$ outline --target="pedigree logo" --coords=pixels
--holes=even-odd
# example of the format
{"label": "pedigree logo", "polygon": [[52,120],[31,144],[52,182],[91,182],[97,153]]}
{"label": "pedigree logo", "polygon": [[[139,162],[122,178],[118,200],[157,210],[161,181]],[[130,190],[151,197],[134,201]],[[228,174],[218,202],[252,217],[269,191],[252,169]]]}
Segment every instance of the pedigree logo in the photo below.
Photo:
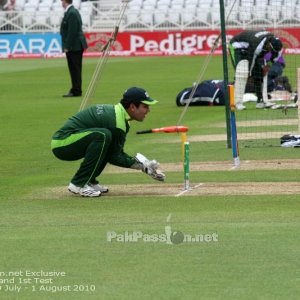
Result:
{"label": "pedigree logo", "polygon": [[212,48],[218,36],[217,34],[207,35],[202,35],[192,34],[188,36],[184,36],[180,33],[171,33],[167,35],[167,38],[158,41],[153,39],[147,39],[143,36],[134,34],[130,35],[130,51],[144,51],[149,52],[153,51],[170,52],[181,52],[183,51],[188,52],[210,48]]}

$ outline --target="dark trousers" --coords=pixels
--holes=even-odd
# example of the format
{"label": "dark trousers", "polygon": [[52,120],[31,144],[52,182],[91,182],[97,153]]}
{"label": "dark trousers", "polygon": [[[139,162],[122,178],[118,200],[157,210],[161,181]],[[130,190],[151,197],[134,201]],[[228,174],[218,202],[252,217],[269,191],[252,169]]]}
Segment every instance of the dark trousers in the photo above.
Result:
{"label": "dark trousers", "polygon": [[71,79],[72,87],[69,92],[75,95],[82,95],[82,64],[83,50],[79,50],[81,51],[70,51],[66,52],[66,56],[68,64],[68,67]]}
{"label": "dark trousers", "polygon": [[[108,161],[108,151],[111,143],[112,137],[111,132],[107,129],[88,129],[88,134],[66,146],[55,148],[52,150],[55,156],[61,160],[72,161],[84,158],[78,170],[72,179],[71,182],[77,186],[83,187],[85,184],[97,182],[96,178],[99,176],[105,167]],[[72,136],[67,138],[72,140]]]}

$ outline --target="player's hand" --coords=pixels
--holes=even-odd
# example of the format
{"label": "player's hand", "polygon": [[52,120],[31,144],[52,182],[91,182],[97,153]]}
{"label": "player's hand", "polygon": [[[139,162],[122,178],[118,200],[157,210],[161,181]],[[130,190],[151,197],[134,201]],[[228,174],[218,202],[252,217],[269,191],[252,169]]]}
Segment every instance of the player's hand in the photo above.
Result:
{"label": "player's hand", "polygon": [[159,164],[156,160],[153,160],[146,162],[144,166],[144,170],[143,171],[154,179],[160,181],[164,181],[166,176],[165,175],[160,169],[159,171]]}
{"label": "player's hand", "polygon": [[267,75],[270,69],[270,66],[269,65],[265,65],[265,67],[264,65],[262,69],[263,75],[263,76]]}
{"label": "player's hand", "polygon": [[158,169],[159,167],[159,163],[155,160],[149,160],[143,155],[139,153],[138,152],[135,158],[137,162],[140,166],[140,169],[145,173],[150,176],[154,179],[160,181],[164,181],[166,176],[165,175],[162,171]]}
{"label": "player's hand", "polygon": [[157,169],[155,170],[153,170],[151,174],[148,174],[154,179],[160,181],[165,181],[166,176],[161,170]]}

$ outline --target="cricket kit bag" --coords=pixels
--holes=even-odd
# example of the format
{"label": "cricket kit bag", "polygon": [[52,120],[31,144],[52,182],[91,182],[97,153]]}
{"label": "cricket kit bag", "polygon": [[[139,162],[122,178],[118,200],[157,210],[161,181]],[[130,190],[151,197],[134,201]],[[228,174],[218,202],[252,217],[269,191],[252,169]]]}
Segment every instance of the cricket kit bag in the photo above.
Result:
{"label": "cricket kit bag", "polygon": [[177,106],[184,106],[190,101],[189,105],[194,106],[206,106],[221,105],[225,105],[225,93],[226,89],[223,80],[208,80],[200,82],[197,87],[191,99],[190,98],[192,92],[194,88],[192,87],[186,88],[179,92],[176,98],[176,102]]}
{"label": "cricket kit bag", "polygon": [[300,135],[293,135],[287,134],[289,135],[285,135],[280,138],[280,142],[282,147],[300,147]]}

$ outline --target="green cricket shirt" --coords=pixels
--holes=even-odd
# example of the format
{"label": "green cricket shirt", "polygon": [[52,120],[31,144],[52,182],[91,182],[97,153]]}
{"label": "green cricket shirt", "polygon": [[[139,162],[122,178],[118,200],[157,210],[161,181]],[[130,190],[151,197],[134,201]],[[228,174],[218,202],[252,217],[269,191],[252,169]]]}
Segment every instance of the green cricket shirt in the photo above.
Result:
{"label": "green cricket shirt", "polygon": [[129,121],[130,117],[122,105],[120,103],[115,105],[102,104],[98,104],[85,109],[70,117],[67,121],[53,136],[51,146],[52,149],[59,147],[67,146],[79,140],[94,131],[99,130],[102,128],[108,129],[112,135],[112,140],[109,151],[108,162],[114,165],[127,168],[131,167],[135,161],[134,157],[130,156],[124,152],[124,148],[127,132],[128,134],[130,128]]}

